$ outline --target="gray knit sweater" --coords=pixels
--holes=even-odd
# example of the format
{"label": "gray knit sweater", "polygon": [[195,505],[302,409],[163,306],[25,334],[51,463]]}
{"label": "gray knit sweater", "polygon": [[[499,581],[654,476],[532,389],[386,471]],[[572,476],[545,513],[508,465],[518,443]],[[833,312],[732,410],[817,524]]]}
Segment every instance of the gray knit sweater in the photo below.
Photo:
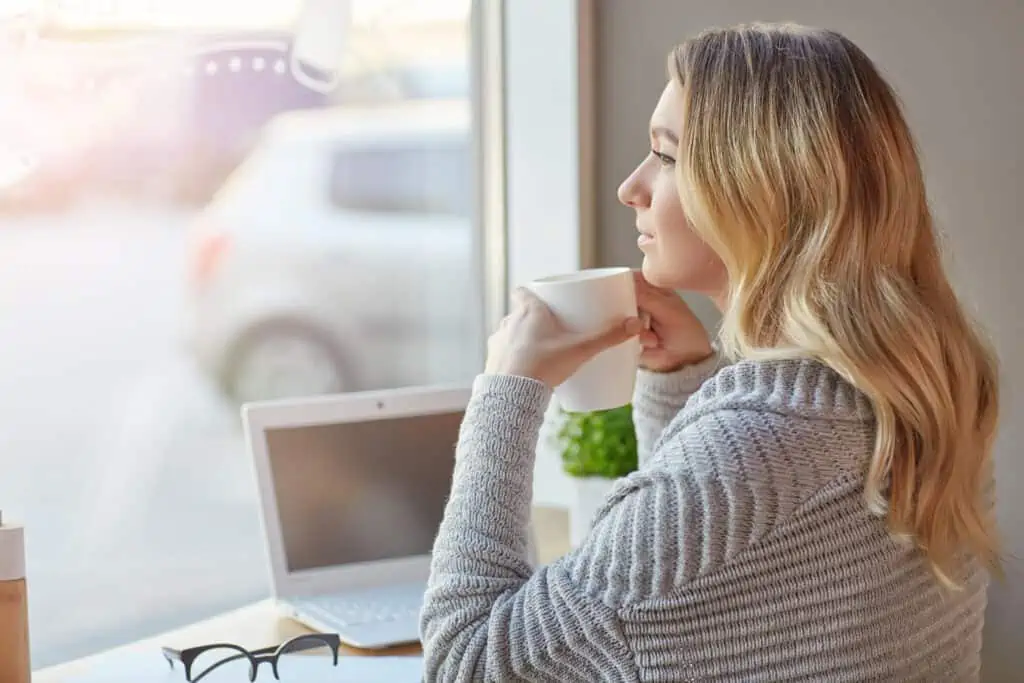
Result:
{"label": "gray knit sweater", "polygon": [[674,374],[640,373],[633,407],[642,460],[639,471],[617,481],[580,549],[535,570],[525,561],[535,450],[550,391],[540,383],[516,376],[478,376],[461,433],[450,499],[435,544],[421,627],[427,681],[977,681],[987,574],[974,563],[964,562],[961,592],[947,592],[933,578],[920,552],[889,537],[883,521],[870,515],[863,504],[862,483],[874,436],[873,414],[868,400],[830,368],[813,360],[743,361],[722,367],[714,359]]}

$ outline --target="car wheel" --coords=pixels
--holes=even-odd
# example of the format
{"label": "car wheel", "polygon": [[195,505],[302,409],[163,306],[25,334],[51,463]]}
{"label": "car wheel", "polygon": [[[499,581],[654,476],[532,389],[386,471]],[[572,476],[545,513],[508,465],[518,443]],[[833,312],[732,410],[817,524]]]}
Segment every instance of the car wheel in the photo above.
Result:
{"label": "car wheel", "polygon": [[224,382],[227,393],[239,403],[311,395],[337,393],[347,390],[346,374],[340,352],[325,334],[307,325],[289,322],[264,325],[250,331],[236,344],[225,373]]}

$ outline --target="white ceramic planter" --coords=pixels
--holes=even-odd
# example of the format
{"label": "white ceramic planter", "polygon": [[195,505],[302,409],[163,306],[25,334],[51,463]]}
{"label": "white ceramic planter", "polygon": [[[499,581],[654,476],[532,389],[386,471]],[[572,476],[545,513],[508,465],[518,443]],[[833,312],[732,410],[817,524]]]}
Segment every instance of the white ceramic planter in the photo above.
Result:
{"label": "white ceramic planter", "polygon": [[573,548],[578,547],[588,533],[593,522],[595,514],[606,498],[616,479],[597,477],[571,477],[573,491],[569,513],[570,521],[570,542]]}

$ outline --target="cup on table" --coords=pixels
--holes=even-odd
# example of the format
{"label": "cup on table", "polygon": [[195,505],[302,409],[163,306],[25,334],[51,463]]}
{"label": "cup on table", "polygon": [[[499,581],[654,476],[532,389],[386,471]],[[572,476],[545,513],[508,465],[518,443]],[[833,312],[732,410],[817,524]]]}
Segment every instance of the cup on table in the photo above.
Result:
{"label": "cup on table", "polygon": [[[625,267],[587,269],[571,273],[546,277],[528,283],[526,287],[548,305],[557,318],[570,330],[587,334],[598,333],[628,317],[638,316],[638,310],[632,270]],[[635,337],[597,354],[568,379],[554,390],[556,398],[564,409],[571,412],[591,412],[621,407],[631,402],[636,378],[638,357],[641,351],[639,340]]]}

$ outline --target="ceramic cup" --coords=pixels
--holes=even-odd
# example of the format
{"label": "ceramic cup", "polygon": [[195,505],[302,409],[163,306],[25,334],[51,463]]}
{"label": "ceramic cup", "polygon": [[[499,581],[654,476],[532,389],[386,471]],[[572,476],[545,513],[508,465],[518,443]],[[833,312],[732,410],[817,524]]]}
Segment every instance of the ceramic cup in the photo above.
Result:
{"label": "ceramic cup", "polygon": [[[631,269],[624,267],[590,269],[542,278],[529,283],[525,286],[547,304],[564,325],[574,331],[590,334],[599,333],[625,318],[638,316],[635,288]],[[597,354],[561,385],[555,388],[555,395],[561,407],[570,412],[591,412],[621,407],[631,402],[636,379],[637,364],[641,348],[638,338],[634,337],[625,342]]]}

